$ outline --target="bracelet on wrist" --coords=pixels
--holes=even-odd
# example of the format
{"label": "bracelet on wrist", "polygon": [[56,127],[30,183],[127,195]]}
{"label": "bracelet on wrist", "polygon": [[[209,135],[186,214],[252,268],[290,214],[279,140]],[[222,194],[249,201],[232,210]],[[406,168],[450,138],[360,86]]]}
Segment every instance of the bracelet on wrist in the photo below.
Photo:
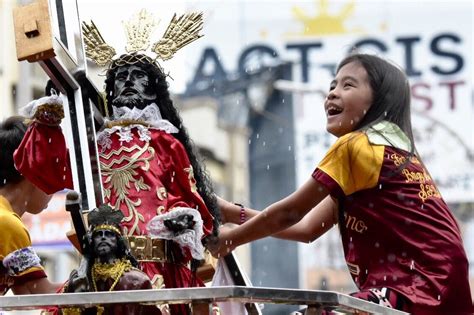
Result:
{"label": "bracelet on wrist", "polygon": [[246,220],[246,218],[245,209],[243,205],[238,203],[233,203],[236,205],[240,207],[240,224],[243,224]]}

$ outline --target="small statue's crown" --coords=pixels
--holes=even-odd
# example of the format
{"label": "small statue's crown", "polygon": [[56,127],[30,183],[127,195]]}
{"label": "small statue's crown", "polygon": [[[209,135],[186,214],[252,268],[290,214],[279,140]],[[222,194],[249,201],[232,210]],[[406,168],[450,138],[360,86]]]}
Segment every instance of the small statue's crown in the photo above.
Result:
{"label": "small statue's crown", "polygon": [[102,205],[94,209],[88,213],[88,224],[90,228],[94,231],[104,229],[113,231],[120,235],[122,234],[120,228],[120,224],[124,216],[121,210],[116,210],[107,205]]}

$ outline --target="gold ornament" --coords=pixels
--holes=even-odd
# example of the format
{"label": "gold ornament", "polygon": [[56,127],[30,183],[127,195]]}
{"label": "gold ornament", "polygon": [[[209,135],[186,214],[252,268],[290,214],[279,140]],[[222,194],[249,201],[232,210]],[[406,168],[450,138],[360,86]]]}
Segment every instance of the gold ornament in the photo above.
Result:
{"label": "gold ornament", "polygon": [[127,38],[126,52],[133,53],[139,51],[145,51],[149,47],[150,43],[149,39],[151,34],[157,25],[154,19],[152,14],[148,13],[143,8],[138,14],[131,18],[128,22],[124,22],[125,31]]}
{"label": "gold ornament", "polygon": [[96,292],[98,291],[96,283],[96,280],[100,280],[105,281],[109,279],[113,279],[114,281],[108,291],[113,291],[113,290],[119,281],[125,271],[129,271],[132,267],[131,263],[126,259],[122,259],[118,261],[111,264],[103,263],[96,262],[92,267],[92,279],[93,287]]}
{"label": "gold ornament", "polygon": [[164,61],[172,58],[177,51],[188,44],[203,36],[199,33],[203,27],[203,12],[184,14],[179,17],[175,14],[171,20],[162,38],[153,44],[150,52],[157,55],[153,57],[145,55],[146,51],[150,45],[150,38],[158,23],[153,17],[152,14],[143,9],[127,22],[123,22],[127,39],[126,50],[129,54],[120,58],[113,59],[116,54],[116,50],[111,46],[106,43],[95,24],[91,21],[89,24],[85,22],[82,23],[82,28],[86,53],[87,57],[100,66],[105,66],[113,61],[119,66],[127,64],[132,64],[145,61],[155,63],[161,68],[155,59],[160,59]]}
{"label": "gold ornament", "polygon": [[[61,310],[63,315],[81,315],[82,313],[82,312],[81,308],[73,308],[69,307],[67,308],[62,308]],[[41,313],[41,315],[46,315],[43,313]]]}
{"label": "gold ornament", "polygon": [[93,229],[93,233],[94,232],[98,230],[109,230],[114,232],[119,235],[123,234],[122,233],[118,228],[112,225],[104,224],[102,224],[97,226]]}
{"label": "gold ornament", "polygon": [[174,15],[162,39],[154,44],[151,50],[156,53],[160,59],[165,60],[172,58],[176,51],[188,44],[203,36],[199,34],[203,27],[203,14],[202,13],[194,13],[182,15],[178,19],[174,13]]}
{"label": "gold ornament", "polygon": [[82,32],[83,32],[86,56],[95,62],[98,66],[104,66],[108,64],[112,59],[115,56],[116,52],[114,48],[106,43],[95,24],[91,21],[89,25],[83,21],[82,28]]}

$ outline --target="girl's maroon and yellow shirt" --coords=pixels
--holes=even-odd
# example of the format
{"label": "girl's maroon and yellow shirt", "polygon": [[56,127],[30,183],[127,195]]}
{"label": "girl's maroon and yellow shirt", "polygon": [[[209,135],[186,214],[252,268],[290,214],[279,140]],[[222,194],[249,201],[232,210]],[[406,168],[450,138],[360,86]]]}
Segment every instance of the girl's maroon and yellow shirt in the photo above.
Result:
{"label": "girl's maroon and yellow shirt", "polygon": [[343,203],[344,215],[344,225],[341,229],[345,258],[351,274],[359,289],[386,287],[392,288],[407,297],[412,303],[412,312],[416,314],[437,314],[441,312],[469,314],[472,305],[468,279],[468,263],[457,223],[440,194],[428,172],[415,154],[411,156],[409,141],[400,129],[392,123],[382,122],[365,131],[352,132],[338,139],[328,152],[313,174],[313,178],[325,186],[333,197]]}
{"label": "girl's maroon and yellow shirt", "polygon": [[6,293],[11,286],[20,285],[31,280],[47,277],[38,257],[31,246],[31,242],[29,234],[26,228],[22,222],[19,216],[15,213],[7,199],[0,195],[0,296]]}

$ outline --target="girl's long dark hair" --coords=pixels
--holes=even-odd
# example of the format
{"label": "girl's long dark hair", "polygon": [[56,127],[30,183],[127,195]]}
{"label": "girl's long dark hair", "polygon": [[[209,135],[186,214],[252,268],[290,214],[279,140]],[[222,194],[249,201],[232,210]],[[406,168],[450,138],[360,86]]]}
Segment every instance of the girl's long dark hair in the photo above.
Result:
{"label": "girl's long dark hair", "polygon": [[[157,65],[146,61],[138,61],[132,65],[138,66],[148,73],[151,84],[147,87],[153,91],[156,95],[156,103],[160,110],[162,117],[170,122],[179,129],[179,132],[173,135],[182,143],[187,153],[193,169],[198,191],[214,218],[214,229],[213,233],[217,234],[220,217],[216,198],[214,194],[213,186],[211,181],[205,170],[203,163],[197,151],[184,126],[176,108],[173,104],[168,89],[168,84],[166,80],[166,76]],[[112,65],[106,76],[106,97],[108,112],[112,114],[112,104],[114,87],[115,75],[119,67]]]}
{"label": "girl's long dark hair", "polygon": [[24,178],[15,168],[13,157],[15,151],[19,146],[26,132],[27,128],[24,122],[26,118],[19,116],[13,116],[0,123],[0,187],[10,184],[16,183],[22,180]]}
{"label": "girl's long dark hair", "polygon": [[[336,73],[344,66],[350,63],[355,63],[359,64],[366,70],[369,82],[372,92],[372,104],[363,118],[355,129],[361,131],[369,129],[374,125],[384,120],[394,123],[404,132],[410,141],[410,152],[409,157],[401,168],[405,165],[416,152],[411,122],[411,109],[410,88],[408,79],[404,72],[397,66],[381,58],[374,55],[355,53],[349,55],[339,63]],[[344,228],[344,198],[339,198],[338,203],[338,218],[340,230]]]}

